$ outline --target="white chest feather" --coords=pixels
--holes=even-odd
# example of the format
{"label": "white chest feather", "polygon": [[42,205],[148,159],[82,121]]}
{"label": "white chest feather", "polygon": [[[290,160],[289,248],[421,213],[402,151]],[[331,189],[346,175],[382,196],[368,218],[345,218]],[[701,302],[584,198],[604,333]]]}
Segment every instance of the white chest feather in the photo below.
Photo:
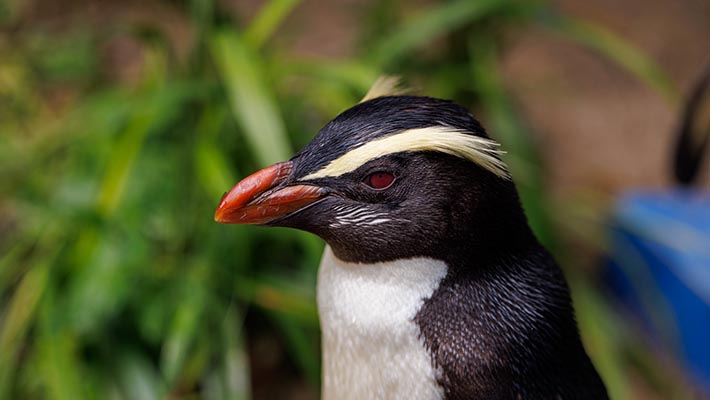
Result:
{"label": "white chest feather", "polygon": [[413,320],[426,298],[430,297],[446,274],[447,266],[443,262],[426,258],[420,258],[373,264],[357,264],[343,262],[335,257],[327,246],[320,267],[318,281],[318,305],[323,338],[323,381],[322,396],[323,400],[347,399],[442,399],[443,391],[436,381],[437,372],[420,336],[419,328]]}

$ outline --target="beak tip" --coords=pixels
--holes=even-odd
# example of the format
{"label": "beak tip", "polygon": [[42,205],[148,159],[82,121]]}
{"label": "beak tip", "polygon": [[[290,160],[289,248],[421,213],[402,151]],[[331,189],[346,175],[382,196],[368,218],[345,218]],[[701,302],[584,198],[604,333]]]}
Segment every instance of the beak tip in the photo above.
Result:
{"label": "beak tip", "polygon": [[219,207],[215,212],[214,217],[213,217],[215,222],[221,223],[225,223],[224,214],[222,207]]}

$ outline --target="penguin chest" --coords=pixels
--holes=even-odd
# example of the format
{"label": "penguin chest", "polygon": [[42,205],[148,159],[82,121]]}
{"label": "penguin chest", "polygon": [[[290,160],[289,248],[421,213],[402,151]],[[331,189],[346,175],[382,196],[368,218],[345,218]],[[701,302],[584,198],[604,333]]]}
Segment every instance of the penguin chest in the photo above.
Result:
{"label": "penguin chest", "polygon": [[322,396],[324,400],[339,399],[437,399],[443,398],[443,390],[437,383],[438,373],[425,346],[418,326],[413,320],[426,299],[430,297],[446,274],[447,266],[443,262],[426,258],[418,258],[371,264],[348,263],[337,259],[328,246],[322,260],[318,277],[318,306],[322,332],[323,374]]}

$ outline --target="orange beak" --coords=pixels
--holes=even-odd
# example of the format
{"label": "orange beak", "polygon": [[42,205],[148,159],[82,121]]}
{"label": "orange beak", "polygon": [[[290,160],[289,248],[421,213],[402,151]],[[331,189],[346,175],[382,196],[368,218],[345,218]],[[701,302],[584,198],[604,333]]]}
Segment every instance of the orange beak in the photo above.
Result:
{"label": "orange beak", "polygon": [[237,184],[227,193],[222,198],[214,216],[214,220],[221,223],[240,224],[265,224],[295,212],[315,202],[327,194],[326,189],[317,186],[307,185],[278,186],[286,181],[292,170],[293,162],[288,161],[275,164],[259,171],[245,178]]}

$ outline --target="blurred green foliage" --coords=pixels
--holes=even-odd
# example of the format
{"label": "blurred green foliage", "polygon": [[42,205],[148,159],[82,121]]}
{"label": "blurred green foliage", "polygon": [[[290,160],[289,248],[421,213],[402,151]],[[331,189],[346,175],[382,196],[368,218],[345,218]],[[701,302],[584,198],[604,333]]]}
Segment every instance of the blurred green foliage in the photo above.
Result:
{"label": "blurred green foliage", "polygon": [[[265,2],[251,22],[242,25],[226,7],[208,0],[158,2],[179,22],[182,33],[174,34],[159,15],[94,22],[77,17],[57,27],[32,14],[31,2],[1,0],[0,15],[0,399],[21,398],[75,399],[250,398],[252,381],[244,319],[248,311],[277,334],[290,362],[316,394],[319,380],[318,323],[314,300],[315,275],[323,245],[317,238],[297,231],[218,225],[211,218],[220,196],[242,177],[256,169],[287,158],[307,142],[327,120],[354,104],[381,72],[401,74],[429,95],[454,99],[482,110],[484,123],[509,152],[506,158],[519,185],[530,220],[543,241],[565,257],[553,233],[536,147],[498,73],[499,57],[510,33],[530,23],[603,54],[675,102],[676,94],[662,72],[640,53],[603,28],[562,16],[540,1],[492,0],[441,2],[410,12],[407,1],[375,2],[364,12],[359,49],[352,58],[338,60],[302,57],[291,54],[272,37],[299,1],[273,0]],[[629,398],[628,358],[621,349],[631,340],[582,271],[570,269],[581,325],[588,346],[615,398]],[[676,389],[663,382],[659,390],[672,394]],[[105,57],[117,45],[120,58]]]}

